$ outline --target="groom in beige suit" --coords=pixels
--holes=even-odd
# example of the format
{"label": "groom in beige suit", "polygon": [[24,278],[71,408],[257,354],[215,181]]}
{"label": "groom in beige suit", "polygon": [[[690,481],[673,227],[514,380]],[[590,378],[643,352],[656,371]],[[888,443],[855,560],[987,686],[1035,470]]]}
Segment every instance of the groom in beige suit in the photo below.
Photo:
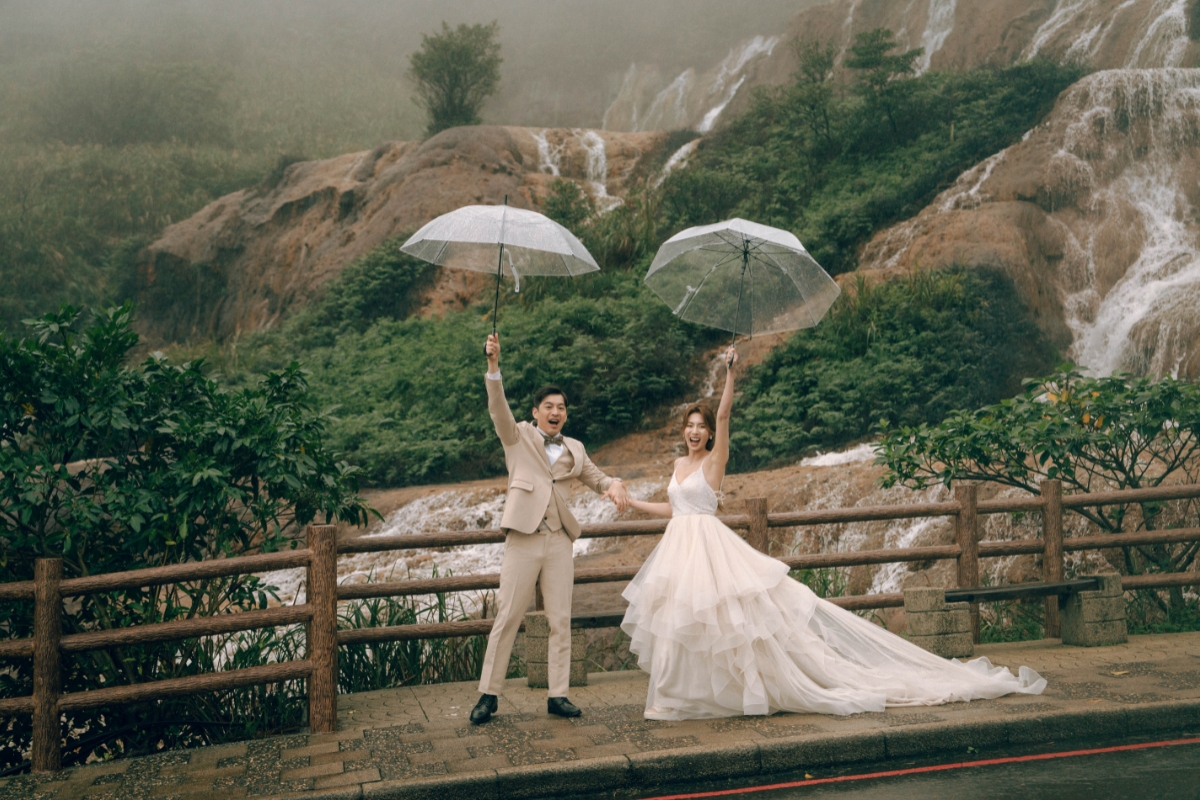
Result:
{"label": "groom in beige suit", "polygon": [[490,414],[504,449],[509,476],[507,494],[501,525],[506,534],[495,621],[488,643],[480,681],[482,696],[469,717],[473,724],[485,723],[496,711],[516,634],[540,581],[550,632],[548,643],[548,712],[566,717],[580,716],[581,711],[567,700],[571,651],[570,617],[573,586],[573,544],[581,529],[567,505],[570,485],[574,479],[613,500],[622,511],[628,506],[628,496],[620,480],[608,477],[590,461],[581,442],[560,434],[567,417],[566,397],[558,387],[548,386],[538,392],[532,412],[534,423],[516,421],[506,399],[499,369],[500,345],[496,334],[490,335],[485,346],[488,365],[486,380]]}

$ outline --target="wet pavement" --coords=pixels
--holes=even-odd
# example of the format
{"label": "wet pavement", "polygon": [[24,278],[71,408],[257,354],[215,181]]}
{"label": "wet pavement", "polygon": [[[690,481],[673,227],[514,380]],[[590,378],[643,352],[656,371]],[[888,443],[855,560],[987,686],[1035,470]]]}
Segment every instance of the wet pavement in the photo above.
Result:
{"label": "wet pavement", "polygon": [[478,695],[473,683],[409,687],[339,697],[339,732],[330,734],[300,734],[86,766],[47,776],[21,776],[0,780],[0,800],[136,800],[150,798],[424,798],[646,797],[687,782],[771,783],[771,777],[812,770],[830,771],[920,758],[977,759],[1014,748],[1051,746],[1053,742],[1200,735],[1200,633],[1132,637],[1125,645],[1096,648],[1066,647],[1054,640],[977,647],[977,653],[1013,669],[1027,664],[1050,681],[1046,694],[934,707],[898,709],[843,718],[806,714],[677,722],[646,721],[641,717],[647,681],[641,672],[591,674],[589,686],[571,689],[572,700],[585,711],[581,719],[565,720],[545,714],[545,690],[529,690],[522,680],[511,680],[497,716],[485,726],[471,727],[466,718]]}

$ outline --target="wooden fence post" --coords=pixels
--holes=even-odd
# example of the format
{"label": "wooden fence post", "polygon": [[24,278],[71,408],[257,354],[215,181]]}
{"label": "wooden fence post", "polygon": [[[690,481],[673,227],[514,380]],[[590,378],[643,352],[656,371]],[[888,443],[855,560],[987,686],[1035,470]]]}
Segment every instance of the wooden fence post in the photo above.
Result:
{"label": "wooden fence post", "polygon": [[[1044,582],[1058,582],[1063,580],[1064,566],[1062,490],[1062,483],[1058,480],[1047,480],[1042,482],[1040,488],[1043,501],[1043,541],[1044,545],[1042,575]],[[1049,638],[1060,638],[1061,632],[1058,599],[1056,595],[1045,598],[1045,616],[1044,637]]]}
{"label": "wooden fence post", "polygon": [[746,541],[761,552],[768,553],[768,502],[766,498],[750,498],[745,501],[746,511],[749,517],[749,523]]}
{"label": "wooden fence post", "polygon": [[312,557],[307,572],[307,603],[311,606],[312,618],[307,628],[307,657],[313,667],[308,681],[309,727],[311,733],[335,732],[337,725],[338,648],[337,643],[337,574],[336,525],[310,525],[307,534],[307,545]]}
{"label": "wooden fence post", "polygon": [[[954,497],[960,505],[960,511],[956,519],[956,542],[961,551],[957,561],[957,580],[959,588],[971,588],[980,586],[979,558],[978,484],[967,483],[954,486]],[[980,638],[979,603],[973,603],[970,607],[972,621],[974,642],[978,643]]]}
{"label": "wooden fence post", "polygon": [[62,599],[59,588],[62,575],[62,560],[58,558],[44,558],[35,560],[34,571],[35,608],[34,613],[32,771],[40,773],[58,771],[61,767],[61,752],[62,734],[58,704],[61,687],[60,643],[62,620]]}

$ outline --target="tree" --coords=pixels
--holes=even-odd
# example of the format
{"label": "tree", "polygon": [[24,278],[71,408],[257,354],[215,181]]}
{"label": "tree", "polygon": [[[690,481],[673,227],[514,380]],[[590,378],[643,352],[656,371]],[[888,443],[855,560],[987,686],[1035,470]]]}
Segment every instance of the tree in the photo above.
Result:
{"label": "tree", "polygon": [[833,142],[831,108],[834,98],[832,80],[836,56],[836,50],[832,42],[828,42],[823,46],[815,41],[797,39],[791,44],[798,63],[797,70],[793,73],[794,87],[794,97],[804,123],[810,130],[814,138],[828,148]]}
{"label": "tree", "polygon": [[[132,306],[97,311],[91,324],[81,327],[81,312],[68,306],[31,323],[32,335],[20,340],[0,334],[0,582],[30,580],[35,558],[61,557],[67,578],[291,547],[287,531],[320,518],[362,524],[369,512],[358,494],[358,471],[337,460],[325,445],[326,416],[312,411],[304,375],[296,364],[267,375],[258,386],[226,392],[194,362],[177,366],[156,355],[133,367],[125,363],[138,338],[131,330]],[[266,606],[269,588],[250,575],[83,596],[66,606],[62,628],[68,633],[162,622]],[[71,692],[192,674],[255,659],[212,638],[92,651],[64,660],[64,690]],[[203,697],[71,713],[66,729],[70,747],[115,730],[125,752],[203,739],[212,732],[187,722],[187,730],[169,735],[159,724],[165,719],[212,720],[202,709],[216,707],[218,716],[234,715],[229,732],[256,721]],[[31,608],[0,604],[0,637],[30,636]],[[28,661],[0,672],[0,698],[30,694]],[[11,747],[0,744],[0,769],[19,759],[24,733],[9,727]],[[256,656],[268,660],[282,656],[277,650]],[[78,755],[84,759],[100,745],[94,743]]]}
{"label": "tree", "polygon": [[[1142,488],[1180,482],[1195,483],[1200,476],[1200,385],[1167,378],[1158,381],[1124,375],[1096,378],[1065,368],[1046,378],[1026,382],[1024,394],[972,412],[954,412],[936,426],[903,427],[885,432],[880,444],[879,461],[887,466],[884,486],[900,483],[916,488],[940,481],[947,485],[956,480],[981,480],[1038,492],[1041,479],[1060,479],[1068,490],[1083,492]],[[1129,515],[1129,506],[1075,509],[1105,533],[1164,528],[1196,516],[1194,500],[1184,504],[1141,503],[1139,515]],[[1188,570],[1200,550],[1200,543],[1123,547],[1123,567],[1127,574]],[[1185,600],[1180,590],[1171,590],[1171,606],[1182,609]]]}
{"label": "tree", "polygon": [[495,93],[499,84],[501,64],[498,21],[486,25],[478,24],[470,26],[462,24],[453,30],[443,21],[441,34],[423,35],[422,48],[411,55],[409,75],[416,85],[416,102],[430,115],[426,133],[429,137],[450,127],[481,124],[480,111],[486,98]]}
{"label": "tree", "polygon": [[915,74],[915,61],[924,52],[922,48],[916,48],[900,54],[891,54],[899,45],[894,40],[892,31],[880,28],[856,36],[855,43],[850,49],[852,55],[844,61],[847,68],[859,72],[855,89],[867,99],[868,103],[881,109],[889,123],[893,136],[899,136],[897,113],[907,95],[907,87],[902,79]]}

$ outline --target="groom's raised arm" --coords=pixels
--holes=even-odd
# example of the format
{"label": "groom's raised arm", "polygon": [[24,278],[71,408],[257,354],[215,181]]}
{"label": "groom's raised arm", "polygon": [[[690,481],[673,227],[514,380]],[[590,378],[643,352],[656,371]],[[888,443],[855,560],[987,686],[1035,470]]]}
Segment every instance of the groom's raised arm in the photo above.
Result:
{"label": "groom's raised arm", "polygon": [[496,334],[491,334],[484,348],[487,355],[488,371],[485,380],[488,397],[488,409],[498,436],[504,446],[511,446],[519,440],[517,424],[506,399],[499,370],[500,345]]}

